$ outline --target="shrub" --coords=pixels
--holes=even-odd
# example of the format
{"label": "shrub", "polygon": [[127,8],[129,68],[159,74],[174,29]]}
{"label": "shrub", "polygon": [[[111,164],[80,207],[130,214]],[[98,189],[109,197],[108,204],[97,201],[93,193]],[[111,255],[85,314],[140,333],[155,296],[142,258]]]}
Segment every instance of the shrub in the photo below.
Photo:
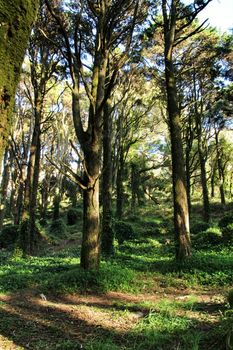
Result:
{"label": "shrub", "polygon": [[222,241],[222,234],[219,228],[217,227],[210,227],[210,228],[203,232],[200,232],[200,233],[196,235],[195,242],[196,247],[202,247],[215,246],[221,243]]}
{"label": "shrub", "polygon": [[229,224],[225,227],[222,229],[223,241],[227,243],[229,243],[233,242],[233,223],[232,223],[230,224]]}
{"label": "shrub", "polygon": [[0,247],[3,248],[11,248],[16,242],[18,238],[19,234],[19,229],[18,225],[8,225],[4,227],[3,228],[0,234]]}
{"label": "shrub", "polygon": [[54,235],[52,236],[58,237],[62,237],[66,235],[66,226],[65,222],[61,219],[57,219],[52,222],[50,226],[50,233]]}
{"label": "shrub", "polygon": [[81,213],[78,209],[74,208],[69,208],[67,212],[67,224],[69,225],[73,225],[77,223],[82,217]]}
{"label": "shrub", "polygon": [[201,222],[198,222],[194,223],[191,227],[191,233],[195,235],[201,233],[199,232],[203,232],[209,229],[210,228],[210,224],[209,223],[200,221]]}
{"label": "shrub", "polygon": [[218,224],[218,226],[222,229],[226,227],[230,224],[233,224],[233,215],[227,215],[222,218],[220,220]]}
{"label": "shrub", "polygon": [[228,303],[229,303],[231,309],[233,309],[233,289],[231,289],[228,294],[227,299]]}
{"label": "shrub", "polygon": [[131,224],[121,221],[117,221],[115,224],[115,234],[117,239],[120,245],[124,243],[124,241],[130,240],[136,238],[136,235],[133,229]]}

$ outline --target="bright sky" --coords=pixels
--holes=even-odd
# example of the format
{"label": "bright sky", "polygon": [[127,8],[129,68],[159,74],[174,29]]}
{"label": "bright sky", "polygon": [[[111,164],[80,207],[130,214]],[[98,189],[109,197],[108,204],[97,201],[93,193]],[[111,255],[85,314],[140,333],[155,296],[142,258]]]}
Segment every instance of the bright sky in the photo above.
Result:
{"label": "bright sky", "polygon": [[215,27],[223,32],[224,32],[228,30],[233,29],[233,0],[212,0],[207,6],[198,16],[201,22],[208,18],[209,19],[208,23],[212,26]]}

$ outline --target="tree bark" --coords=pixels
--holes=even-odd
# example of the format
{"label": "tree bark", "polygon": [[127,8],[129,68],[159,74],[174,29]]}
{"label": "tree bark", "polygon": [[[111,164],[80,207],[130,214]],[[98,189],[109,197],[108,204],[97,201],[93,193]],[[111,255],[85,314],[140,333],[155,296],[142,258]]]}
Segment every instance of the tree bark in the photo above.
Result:
{"label": "tree bark", "polygon": [[6,206],[7,192],[9,182],[10,172],[10,167],[12,159],[11,153],[9,152],[9,148],[6,148],[4,156],[4,161],[3,166],[4,166],[3,170],[1,187],[0,196],[0,231],[1,231],[3,226],[3,222],[5,217]]}
{"label": "tree bark", "polygon": [[219,139],[219,131],[216,131],[215,129],[215,138],[217,157],[217,163],[219,179],[219,184],[220,182],[219,188],[220,192],[221,204],[224,205],[226,204],[225,196],[224,181],[224,172],[223,170],[221,157]]}
{"label": "tree bark", "polygon": [[108,256],[112,255],[114,252],[114,231],[112,225],[112,120],[110,108],[111,108],[109,100],[104,110],[103,141],[103,162],[102,185],[102,200],[103,206],[102,229],[102,242],[101,246],[102,252]]}
{"label": "tree bark", "polygon": [[32,255],[36,253],[37,247],[37,242],[36,217],[37,195],[38,188],[40,165],[40,154],[41,150],[40,139],[41,131],[40,129],[41,111],[36,105],[35,112],[35,123],[30,150],[29,161],[27,169],[27,176],[25,181],[24,196],[24,201],[22,217],[22,226],[20,231],[21,241],[21,247],[24,253]]}
{"label": "tree bark", "polygon": [[14,97],[20,74],[20,71],[24,56],[32,25],[35,19],[40,0],[11,0],[5,1],[1,0],[0,3],[0,81],[0,159],[2,159],[3,152],[7,142],[11,121],[11,112],[14,102]]}
{"label": "tree bark", "polygon": [[131,210],[132,214],[135,214],[136,210],[136,206],[137,200],[139,204],[139,189],[140,177],[140,173],[138,172],[137,165],[133,163],[131,165]]}
{"label": "tree bark", "polygon": [[81,254],[81,267],[88,270],[93,269],[98,269],[100,261],[100,222],[99,199],[99,179],[92,178],[94,179],[91,182],[89,177],[87,184],[89,190],[84,190],[83,195],[83,232]]}
{"label": "tree bark", "polygon": [[123,177],[124,167],[124,156],[122,146],[120,146],[120,150],[119,151],[120,155],[119,156],[119,160],[117,169],[116,188],[116,196],[117,194],[116,203],[116,216],[118,220],[121,220],[123,215],[124,197]]}
{"label": "tree bark", "polygon": [[165,43],[164,57],[165,59],[165,71],[167,100],[167,105],[169,124],[171,142],[172,168],[173,192],[174,214],[175,241],[176,245],[176,259],[182,261],[191,254],[191,246],[189,230],[189,214],[187,194],[186,180],[181,133],[181,129],[180,112],[179,114],[175,77],[174,68],[172,55],[173,51],[173,46],[175,38],[176,22],[176,5],[175,1],[172,1],[170,16],[170,20],[168,19],[166,6],[166,1],[163,0],[164,37]]}

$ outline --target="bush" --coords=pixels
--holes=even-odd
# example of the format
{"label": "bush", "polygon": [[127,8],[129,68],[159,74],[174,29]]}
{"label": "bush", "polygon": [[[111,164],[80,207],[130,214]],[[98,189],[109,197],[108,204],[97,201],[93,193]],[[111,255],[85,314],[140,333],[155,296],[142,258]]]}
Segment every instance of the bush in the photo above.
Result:
{"label": "bush", "polygon": [[8,225],[4,227],[3,228],[0,234],[0,247],[3,248],[11,248],[16,242],[19,236],[19,226],[17,225]]}
{"label": "bush", "polygon": [[221,243],[222,241],[222,234],[219,228],[217,227],[210,227],[210,228],[203,232],[201,232],[195,236],[195,246],[200,248],[205,247],[211,246],[215,246]]}
{"label": "bush", "polygon": [[233,309],[233,289],[231,289],[228,294],[227,299],[228,303],[229,303],[231,309]]}
{"label": "bush", "polygon": [[61,219],[57,219],[52,222],[50,226],[50,232],[53,236],[58,237],[62,237],[66,235],[66,226],[65,222]]}
{"label": "bush", "polygon": [[218,226],[222,229],[226,227],[230,224],[233,224],[233,215],[227,215],[222,218],[220,220],[218,224]]}
{"label": "bush", "polygon": [[69,208],[67,212],[67,224],[69,225],[73,225],[77,223],[82,217],[81,213],[78,209],[74,208]]}
{"label": "bush", "polygon": [[117,241],[118,239],[119,244],[123,244],[124,242],[125,241],[130,240],[136,238],[136,235],[133,229],[131,224],[121,221],[119,221],[115,223],[115,234]]}
{"label": "bush", "polygon": [[209,229],[210,228],[210,224],[209,223],[200,221],[201,222],[198,222],[194,223],[191,227],[191,233],[195,235],[201,233],[199,232],[203,232]]}
{"label": "bush", "polygon": [[233,242],[233,223],[230,223],[232,224],[228,224],[226,227],[225,226],[222,230],[223,241],[226,243],[230,243]]}

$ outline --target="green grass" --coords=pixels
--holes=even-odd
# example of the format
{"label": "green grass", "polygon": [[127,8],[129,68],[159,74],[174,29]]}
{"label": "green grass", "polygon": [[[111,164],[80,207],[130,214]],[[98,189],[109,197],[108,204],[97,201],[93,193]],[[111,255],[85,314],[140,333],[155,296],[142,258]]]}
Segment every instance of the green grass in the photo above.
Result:
{"label": "green grass", "polygon": [[79,252],[77,248],[70,248],[66,251],[50,257],[33,257],[26,259],[17,256],[13,258],[6,253],[1,256],[0,275],[0,292],[10,292],[25,288],[39,288],[42,290],[55,290],[58,292],[89,291],[104,292],[112,290],[134,293],[142,291],[149,291],[155,282],[162,287],[187,287],[210,286],[218,287],[227,286],[231,284],[233,280],[233,253],[231,249],[227,248],[216,249],[211,251],[194,251],[192,256],[184,265],[179,265],[174,261],[172,247],[168,247],[157,240],[152,238],[139,241],[125,243],[116,254],[114,260],[102,262],[100,271],[86,272],[80,269],[79,264],[79,257],[73,256]]}
{"label": "green grass", "polygon": [[[78,349],[93,350],[182,350],[223,349],[232,331],[232,313],[222,306],[219,312],[217,301],[214,316],[217,320],[215,324],[211,324],[208,312],[208,306],[198,300],[194,292],[202,293],[207,291],[220,290],[224,294],[232,283],[233,279],[233,252],[230,246],[219,245],[215,246],[208,245],[205,249],[194,249],[192,257],[182,264],[174,262],[174,244],[165,245],[165,239],[171,235],[166,234],[166,226],[161,218],[156,219],[146,218],[146,227],[152,235],[116,246],[116,252],[112,260],[102,260],[100,271],[92,271],[86,272],[79,267],[80,259],[80,248],[78,244],[79,234],[75,226],[68,227],[69,231],[66,238],[69,242],[62,247],[61,238],[57,239],[57,246],[51,246],[45,251],[43,256],[23,258],[18,250],[12,253],[2,250],[0,257],[0,295],[8,294],[11,298],[17,292],[26,289],[34,290],[36,295],[43,293],[49,298],[56,297],[61,298],[68,293],[73,294],[81,293],[89,295],[97,295],[113,291],[137,295],[140,294],[158,296],[158,299],[141,301],[114,300],[111,305],[105,304],[93,304],[89,309],[94,313],[106,313],[116,322],[136,314],[143,315],[136,319],[131,329],[126,331],[104,328],[101,324],[91,327],[82,320],[74,321],[72,314],[50,308],[46,311],[41,307],[32,303],[22,305],[22,309],[18,314],[9,312],[4,310],[5,302],[0,302],[1,316],[0,333],[12,340],[22,349],[27,347],[26,339],[32,339],[31,348],[35,350],[57,349],[64,350]],[[77,339],[70,333],[64,333],[64,322],[68,322],[68,327],[78,322],[77,328],[81,327],[88,333],[86,338]],[[36,321],[22,318],[23,311],[28,308],[33,315],[41,312],[42,318],[48,321],[48,326],[40,324],[41,320]],[[175,298],[185,288],[189,295],[185,300]],[[139,220],[134,224],[135,228],[140,227],[138,232],[142,235],[143,229]],[[197,313],[197,318],[189,317],[191,313]],[[161,224],[162,230],[157,230]],[[200,312],[202,319],[198,319]]]}

